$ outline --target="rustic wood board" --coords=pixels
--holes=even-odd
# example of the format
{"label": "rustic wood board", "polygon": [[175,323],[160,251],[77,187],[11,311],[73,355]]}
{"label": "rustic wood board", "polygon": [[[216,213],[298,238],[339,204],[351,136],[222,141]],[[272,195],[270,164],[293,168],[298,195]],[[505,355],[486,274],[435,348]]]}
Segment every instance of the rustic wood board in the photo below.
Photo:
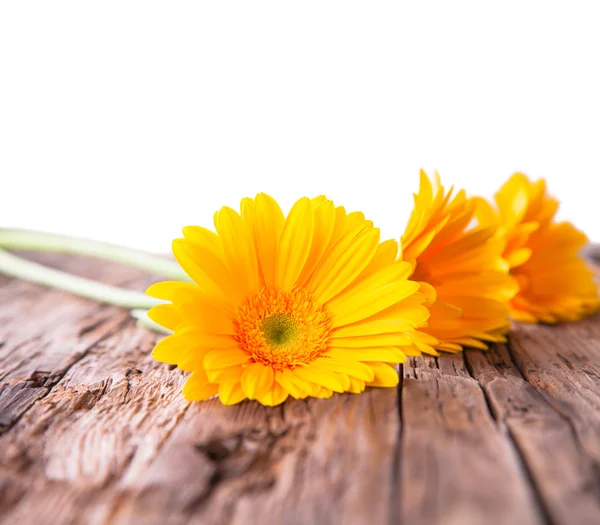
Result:
{"label": "rustic wood board", "polygon": [[[227,408],[216,400],[189,404],[179,395],[186,374],[153,361],[149,353],[159,336],[135,325],[125,311],[0,275],[0,523],[49,524],[153,523],[158,524],[389,524],[394,523],[459,525],[530,524],[596,524],[600,522],[600,316],[557,327],[515,326],[509,346],[499,345],[488,352],[470,351],[454,356],[412,358],[402,369],[399,389],[374,389],[360,395],[337,395],[327,400],[289,401],[277,408],[265,408],[251,401]],[[106,282],[141,290],[154,280],[130,268],[61,255],[35,256],[44,263]]]}

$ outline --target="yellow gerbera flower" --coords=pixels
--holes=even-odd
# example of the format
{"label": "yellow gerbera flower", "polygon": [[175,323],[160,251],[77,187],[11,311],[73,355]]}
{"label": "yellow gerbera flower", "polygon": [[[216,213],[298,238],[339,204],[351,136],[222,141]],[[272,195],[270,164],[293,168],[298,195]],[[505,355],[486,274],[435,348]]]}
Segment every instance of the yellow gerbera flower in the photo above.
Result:
{"label": "yellow gerbera flower", "polygon": [[496,227],[472,227],[475,206],[475,202],[467,198],[463,189],[452,197],[453,190],[445,192],[437,174],[433,185],[425,173],[421,171],[419,193],[414,195],[415,204],[405,232],[401,239],[402,259],[415,266],[411,279],[421,282],[421,291],[427,295],[431,314],[427,327],[419,330],[421,341],[419,348],[424,352],[436,354],[435,349],[458,353],[465,346],[486,349],[484,341],[497,342],[504,341],[503,335],[509,326],[507,301],[517,291],[507,274],[507,266],[501,256],[503,243],[495,236]]}
{"label": "yellow gerbera flower", "polygon": [[510,274],[518,285],[518,294],[510,301],[511,315],[515,320],[527,322],[541,321],[551,323],[562,321],[577,320],[598,307],[598,289],[594,281],[593,272],[580,255],[581,248],[587,243],[586,235],[567,222],[557,223],[554,218],[559,202],[547,194],[545,181],[541,179],[532,183],[523,173],[515,173],[495,195],[496,209],[484,199],[477,199],[477,216],[481,224],[499,226],[499,234],[503,241],[503,256],[510,267]]}
{"label": "yellow gerbera flower", "polygon": [[410,334],[416,326],[424,324],[429,315],[417,283],[408,280],[411,265],[396,260],[398,248],[396,241],[380,242],[379,230],[359,212],[349,213],[324,197],[299,199],[285,218],[277,202],[264,194],[242,200],[240,214],[226,206],[215,214],[216,233],[197,226],[183,228],[184,238],[173,241],[173,251],[177,260],[195,283],[163,282],[151,286],[147,294],[171,302],[151,308],[150,318],[175,332],[158,343],[153,352],[156,359],[192,372],[184,387],[184,396],[190,400],[202,400],[218,394],[224,404],[235,404],[248,397],[270,406],[280,404],[290,395],[295,398],[328,397],[334,392],[361,392],[368,386],[395,386],[399,381],[393,365],[406,359],[401,347],[411,348]]}

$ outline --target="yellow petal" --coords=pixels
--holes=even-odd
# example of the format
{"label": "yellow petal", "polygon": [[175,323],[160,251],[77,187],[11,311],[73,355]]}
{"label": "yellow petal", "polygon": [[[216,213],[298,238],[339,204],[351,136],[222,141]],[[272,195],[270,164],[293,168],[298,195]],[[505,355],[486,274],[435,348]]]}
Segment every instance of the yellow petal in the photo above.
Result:
{"label": "yellow petal", "polygon": [[389,307],[415,292],[419,289],[419,284],[411,281],[402,281],[389,284],[372,292],[361,295],[342,304],[329,304],[328,309],[332,315],[332,326],[337,327],[352,323],[369,317]]}
{"label": "yellow petal", "polygon": [[209,380],[213,383],[236,382],[240,382],[242,375],[244,369],[242,365],[234,365],[228,367],[211,370],[206,370],[206,374]]}
{"label": "yellow petal", "polygon": [[374,319],[370,318],[350,325],[346,325],[335,329],[332,332],[331,337],[335,338],[346,337],[353,337],[358,336],[389,333],[400,333],[412,330],[412,325],[400,319],[393,318],[379,319]]}
{"label": "yellow petal", "polygon": [[497,231],[495,226],[476,229],[462,236],[460,239],[441,249],[428,258],[428,264],[434,265],[453,258],[457,256],[465,257],[470,250],[478,247],[492,237]]}
{"label": "yellow petal", "polygon": [[386,240],[378,245],[376,252],[372,259],[359,276],[357,282],[365,280],[365,279],[381,269],[390,265],[395,261],[398,253],[398,243],[394,240]]}
{"label": "yellow petal", "polygon": [[156,360],[164,363],[176,365],[184,348],[182,346],[174,335],[166,337],[157,343],[152,352],[152,357]]}
{"label": "yellow petal", "polygon": [[393,282],[405,281],[412,271],[412,267],[407,263],[403,261],[399,261],[383,267],[366,277],[359,279],[340,294],[329,302],[329,307],[334,309],[341,303],[345,303],[351,300],[355,297],[362,296],[375,291]]}
{"label": "yellow petal", "polygon": [[350,377],[350,386],[348,390],[348,392],[353,393],[362,393],[365,389],[365,381],[352,377]]}
{"label": "yellow petal", "polygon": [[178,306],[178,311],[183,319],[189,324],[200,331],[209,334],[233,335],[235,331],[232,317],[221,312],[216,308],[212,307],[211,301],[207,299],[202,301],[198,301],[191,303],[185,303]]}
{"label": "yellow petal", "polygon": [[302,379],[336,392],[343,393],[344,391],[344,384],[334,373],[320,369],[314,368],[310,364],[306,366],[297,368],[294,371],[295,375]]}
{"label": "yellow petal", "polygon": [[218,393],[219,386],[209,382],[203,370],[199,370],[192,373],[186,382],[183,388],[183,394],[186,399],[192,401],[201,401],[212,397]]}
{"label": "yellow petal", "polygon": [[336,211],[332,201],[326,200],[317,205],[314,212],[315,216],[314,225],[314,230],[310,253],[298,279],[298,285],[303,286],[311,276],[320,262],[329,245],[335,224],[335,217]]}
{"label": "yellow petal", "polygon": [[253,296],[260,290],[261,286],[259,275],[257,257],[252,233],[244,220],[231,208],[223,207],[216,216],[216,228],[222,243],[226,264],[229,269],[230,277],[235,284],[233,289],[239,289],[243,297]]}
{"label": "yellow petal", "polygon": [[335,260],[314,291],[315,298],[321,302],[325,303],[345,289],[350,284],[351,284],[367,265],[375,254],[379,241],[380,234],[378,228],[375,228],[364,231],[358,235],[346,250]]}
{"label": "yellow petal", "polygon": [[456,296],[444,296],[444,302],[459,308],[463,311],[464,317],[471,317],[476,319],[481,318],[493,317],[504,318],[508,317],[508,307],[503,301],[499,301],[482,297]]}
{"label": "yellow petal", "polygon": [[172,302],[174,301],[175,294],[178,289],[185,288],[197,288],[195,284],[178,281],[163,281],[152,284],[146,291],[146,294],[150,296]]}
{"label": "yellow petal", "polygon": [[211,294],[217,295],[226,295],[232,293],[231,289],[229,272],[223,262],[213,253],[203,249],[196,245],[182,239],[175,239],[172,244],[172,250],[175,257],[184,270],[202,290]]}
{"label": "yellow petal", "polygon": [[275,278],[275,271],[277,252],[277,245],[281,235],[285,221],[284,216],[277,202],[271,197],[263,193],[256,196],[255,209],[255,235],[257,251],[264,280],[267,286],[273,285]]}
{"label": "yellow petal", "polygon": [[367,381],[372,381],[374,377],[372,369],[368,366],[360,362],[345,360],[340,360],[329,357],[315,359],[310,365],[312,369],[317,369],[329,372],[333,372],[358,378]]}
{"label": "yellow petal", "polygon": [[332,267],[341,256],[347,251],[354,241],[363,231],[372,227],[372,222],[363,220],[343,231],[339,238],[335,241],[331,242],[321,261],[312,275],[305,285],[310,292],[314,292],[321,282],[330,272]]}
{"label": "yellow petal", "polygon": [[218,348],[220,349],[213,350],[207,354],[204,360],[204,365],[206,369],[215,369],[229,367],[227,366],[239,365],[250,361],[250,356],[244,351],[238,348]]}
{"label": "yellow petal", "polygon": [[383,334],[371,334],[358,336],[342,337],[333,336],[330,338],[328,343],[330,347],[363,348],[373,347],[400,346],[406,344],[410,344],[410,339],[407,335],[400,333],[387,333]]}
{"label": "yellow petal", "polygon": [[420,327],[425,325],[430,316],[430,311],[426,307],[418,305],[416,306],[405,306],[403,301],[387,309],[384,310],[369,318],[369,320],[377,320],[393,318],[397,319],[414,327]]}
{"label": "yellow petal", "polygon": [[400,349],[392,347],[371,347],[369,348],[330,348],[327,353],[327,356],[339,360],[362,361],[378,361],[394,363],[401,363],[406,361],[406,357]]}
{"label": "yellow petal", "polygon": [[521,248],[510,253],[506,258],[507,261],[512,268],[523,265],[531,256],[532,252],[531,248]]}
{"label": "yellow petal", "polygon": [[245,399],[245,395],[242,388],[240,383],[232,381],[230,382],[221,383],[218,390],[219,398],[222,403],[226,405],[233,405],[238,403]]}
{"label": "yellow petal", "polygon": [[384,363],[368,363],[374,373],[374,379],[367,384],[367,386],[380,387],[394,387],[398,385],[399,381],[398,375],[394,368]]}
{"label": "yellow petal", "polygon": [[313,236],[314,220],[314,211],[310,200],[305,197],[296,202],[289,213],[286,219],[278,246],[275,273],[275,284],[284,291],[290,291],[300,275],[309,254]]}
{"label": "yellow petal", "polygon": [[303,399],[313,394],[319,387],[308,381],[299,377],[293,370],[285,369],[283,371],[276,374],[275,379],[283,388],[286,391],[293,397],[297,399]]}
{"label": "yellow petal", "polygon": [[333,394],[333,390],[329,389],[326,388],[321,386],[315,385],[315,389],[311,395],[312,397],[325,399],[330,398]]}
{"label": "yellow petal", "polygon": [[257,396],[256,399],[263,405],[272,407],[278,405],[282,403],[287,399],[289,395],[287,391],[278,383],[274,382],[269,390],[266,391]]}
{"label": "yellow petal", "polygon": [[461,338],[453,341],[454,342],[463,346],[467,346],[480,349],[483,350],[487,350],[488,346],[484,343],[476,339],[470,338]]}
{"label": "yellow petal", "polygon": [[179,331],[172,335],[167,337],[160,341],[153,350],[152,355],[156,360],[170,364],[176,364],[181,370],[190,371],[196,370],[202,367],[203,357],[211,350],[203,346],[202,341],[197,338],[195,332],[191,331]]}
{"label": "yellow petal", "polygon": [[197,226],[188,226],[183,228],[183,232],[185,239],[202,246],[206,249],[218,255],[223,255],[223,250],[221,240],[217,234],[203,227]]}
{"label": "yellow petal", "polygon": [[160,325],[169,329],[175,331],[182,322],[182,318],[175,306],[168,304],[162,304],[153,307],[148,311],[148,315],[152,320]]}
{"label": "yellow petal", "polygon": [[184,371],[192,372],[203,368],[203,362],[205,357],[211,350],[211,349],[199,346],[192,346],[183,348],[176,364],[177,364],[178,368]]}
{"label": "yellow petal", "polygon": [[498,215],[491,205],[487,200],[480,197],[475,197],[472,199],[475,204],[475,216],[480,226],[484,226],[495,225],[498,223]]}
{"label": "yellow petal", "polygon": [[274,380],[274,374],[272,368],[261,363],[253,363],[245,367],[241,379],[241,384],[245,394],[250,399],[260,399],[272,388]]}

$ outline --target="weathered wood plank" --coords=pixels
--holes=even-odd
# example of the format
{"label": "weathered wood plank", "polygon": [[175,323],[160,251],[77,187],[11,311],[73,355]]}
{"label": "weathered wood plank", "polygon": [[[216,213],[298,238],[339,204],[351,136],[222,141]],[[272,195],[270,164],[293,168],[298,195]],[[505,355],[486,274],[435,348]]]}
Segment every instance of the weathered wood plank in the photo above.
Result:
{"label": "weathered wood plank", "polygon": [[[0,434],[9,427],[37,400],[45,396],[71,366],[85,354],[95,344],[114,331],[128,319],[128,313],[124,310],[83,299],[55,290],[51,290],[16,279],[8,280],[4,279],[4,284],[0,288]],[[40,262],[110,284],[125,285],[129,283],[148,284],[152,281],[137,270],[116,265],[56,254],[47,254],[37,257]]]}
{"label": "weathered wood plank", "polygon": [[403,431],[399,464],[401,485],[401,505],[396,517],[410,524],[442,524],[446,525],[527,523],[531,524],[544,523],[511,442],[497,427],[490,413],[480,386],[466,368],[462,354],[437,357],[412,358],[404,367],[404,378],[402,394],[402,413]]}
{"label": "weathered wood plank", "polygon": [[130,523],[141,517],[145,523],[154,523],[253,524],[275,523],[296,524],[386,524],[390,522],[389,508],[392,495],[393,456],[399,428],[395,390],[371,390],[363,395],[338,395],[329,400],[289,401],[281,408],[269,409],[247,401],[236,407],[223,407],[216,400],[192,406],[133,493],[121,501],[114,515],[117,523]]}
{"label": "weathered wood plank", "polygon": [[[551,403],[556,403],[556,398],[538,390],[528,383],[513,362],[508,350],[503,344],[485,353],[473,351],[466,352],[467,363],[485,391],[495,416],[507,429],[517,446],[543,502],[543,506],[553,523],[566,525],[573,523],[584,525],[597,523],[600,515],[600,481],[598,463],[581,446],[569,418],[554,409]],[[512,338],[516,347],[522,331],[554,334],[557,329],[546,327],[516,327]],[[594,418],[595,414],[575,409],[570,417],[581,417]],[[529,354],[538,355],[541,351],[536,349],[532,340],[527,340],[525,345]],[[553,374],[552,383],[563,373]],[[582,322],[586,324],[598,322],[591,319]],[[534,369],[530,367],[526,373],[530,376]],[[523,347],[515,352],[519,356],[523,351]],[[567,330],[578,330],[574,325]]]}
{"label": "weathered wood plank", "polygon": [[20,420],[0,438],[1,464],[4,471],[10,473],[12,492],[22,490],[17,503],[13,505],[0,499],[0,507],[12,509],[5,516],[6,522],[14,522],[23,518],[64,512],[63,506],[72,507],[72,515],[83,516],[90,502],[80,497],[95,488],[100,495],[110,487],[113,498],[118,486],[125,486],[139,475],[153,458],[186,410],[189,404],[179,395],[185,374],[154,362],[149,354],[157,336],[134,326],[132,320],[122,329],[94,347],[78,362],[73,365],[46,397],[34,404]]}
{"label": "weathered wood plank", "polygon": [[[596,523],[600,507],[600,370],[600,316],[560,327],[516,327],[511,336],[511,353],[503,345],[487,353],[468,351],[463,355],[412,359],[403,369],[402,389],[373,389],[362,395],[337,395],[328,400],[289,401],[273,410],[249,401],[229,408],[215,400],[189,405],[179,394],[186,374],[153,361],[149,353],[158,336],[135,326],[125,311],[0,276],[0,426],[0,523],[170,523],[385,524],[392,523],[429,524]],[[151,280],[132,269],[57,255],[45,256],[43,262],[113,284],[126,284],[142,291]]]}

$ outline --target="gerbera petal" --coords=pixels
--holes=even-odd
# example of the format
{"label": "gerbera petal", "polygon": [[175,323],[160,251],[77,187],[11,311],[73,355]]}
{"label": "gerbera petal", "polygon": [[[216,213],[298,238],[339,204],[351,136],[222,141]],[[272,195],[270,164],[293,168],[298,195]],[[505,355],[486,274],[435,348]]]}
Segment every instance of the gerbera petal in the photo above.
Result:
{"label": "gerbera petal", "polygon": [[216,216],[216,226],[218,234],[222,241],[224,255],[226,264],[229,270],[231,280],[235,283],[234,289],[238,289],[246,296],[257,293],[261,287],[259,278],[257,257],[252,233],[246,223],[242,220],[241,216],[232,209],[224,206]]}
{"label": "gerbera petal", "polygon": [[295,375],[300,378],[328,389],[340,393],[344,392],[344,383],[334,374],[328,371],[327,371],[307,365],[306,367],[298,368],[294,370]]}
{"label": "gerbera petal", "polygon": [[314,290],[314,296],[323,303],[325,303],[342,291],[358,276],[370,261],[375,253],[379,242],[379,230],[375,228],[361,233],[355,240],[340,256],[333,264],[328,272]]}
{"label": "gerbera petal", "polygon": [[403,301],[368,318],[367,320],[383,320],[391,318],[400,320],[411,325],[415,328],[424,326],[430,317],[430,311],[427,307],[418,305],[414,306],[405,306]]}
{"label": "gerbera petal", "polygon": [[184,303],[178,306],[178,312],[186,323],[196,327],[202,332],[208,334],[219,334],[232,336],[235,332],[232,318],[217,309],[209,307],[210,301],[206,299],[202,301]]}
{"label": "gerbera petal", "polygon": [[181,356],[184,347],[179,343],[174,335],[166,337],[157,343],[152,352],[152,357],[158,361],[169,364],[177,364]]}
{"label": "gerbera petal", "polygon": [[212,253],[200,247],[182,239],[175,239],[172,244],[173,253],[178,262],[194,282],[203,290],[209,293],[216,295],[231,293],[229,272],[222,261]]}
{"label": "gerbera petal", "polygon": [[218,393],[219,385],[210,383],[203,370],[199,370],[192,373],[186,382],[183,388],[183,394],[186,399],[192,401],[201,401],[212,397]]}
{"label": "gerbera petal", "polygon": [[357,237],[365,230],[372,227],[372,222],[363,220],[353,225],[344,231],[338,239],[330,245],[315,271],[306,284],[306,288],[313,294],[323,279],[330,273],[333,266],[344,253],[352,244]]}
{"label": "gerbera petal", "polygon": [[506,259],[511,267],[516,267],[521,265],[525,263],[531,257],[532,251],[530,248],[522,248],[514,251],[506,255]]}
{"label": "gerbera petal", "polygon": [[394,387],[398,385],[399,379],[397,372],[393,367],[387,364],[374,362],[375,363],[368,363],[374,374],[374,379],[366,384],[367,386],[380,387]]}
{"label": "gerbera petal", "polygon": [[379,347],[357,348],[351,348],[335,347],[328,350],[327,355],[333,359],[349,361],[377,361],[395,363],[401,363],[406,361],[406,357],[400,349],[392,347]]}
{"label": "gerbera petal", "polygon": [[377,249],[375,254],[359,276],[356,282],[360,282],[365,280],[373,274],[381,269],[393,264],[398,254],[398,242],[394,240],[386,240],[378,245]]}
{"label": "gerbera petal", "polygon": [[419,284],[411,281],[402,281],[389,284],[372,292],[361,295],[350,301],[340,304],[329,304],[328,307],[332,315],[332,326],[337,327],[352,323],[369,317],[397,303],[403,298],[412,294],[419,289]]}
{"label": "gerbera petal", "polygon": [[191,372],[197,370],[203,369],[203,362],[205,357],[212,349],[200,346],[187,346],[183,347],[177,362],[171,364],[177,364],[178,368],[182,370]]}
{"label": "gerbera petal", "polygon": [[332,333],[332,337],[351,337],[362,336],[365,334],[374,334],[399,333],[407,331],[411,331],[412,327],[410,323],[406,322],[401,319],[396,318],[374,319],[370,319],[359,321],[355,324],[343,326],[335,329]]}
{"label": "gerbera petal", "polygon": [[170,304],[163,304],[152,307],[148,312],[148,317],[155,322],[162,326],[174,331],[176,330],[183,320],[176,307]]}
{"label": "gerbera petal", "polygon": [[275,278],[275,272],[277,257],[277,247],[285,221],[284,215],[276,201],[271,197],[263,193],[256,196],[255,207],[255,235],[257,250],[262,272],[266,285],[273,285]]}
{"label": "gerbera petal", "polygon": [[365,381],[362,380],[354,377],[350,377],[350,386],[348,390],[348,392],[353,393],[360,393],[364,391],[366,386]]}
{"label": "gerbera petal", "polygon": [[207,369],[216,369],[246,363],[250,361],[250,356],[244,351],[238,348],[218,348],[220,349],[213,350],[207,354],[204,360],[204,367]]}
{"label": "gerbera petal", "polygon": [[168,301],[173,301],[175,294],[177,290],[186,287],[195,287],[195,285],[190,283],[186,283],[181,281],[164,281],[162,282],[155,283],[148,287],[145,293],[150,296]]}
{"label": "gerbera petal", "polygon": [[223,255],[223,249],[221,241],[217,234],[205,228],[198,226],[187,226],[182,229],[185,239],[199,245],[215,254],[219,255]]}
{"label": "gerbera petal", "polygon": [[405,281],[408,276],[412,273],[412,267],[407,263],[403,261],[398,261],[380,268],[371,274],[363,278],[360,278],[343,292],[330,301],[328,307],[335,308],[338,304],[345,303],[355,297],[361,296],[375,291],[395,281]]}
{"label": "gerbera petal", "polygon": [[303,399],[311,395],[321,388],[308,381],[299,377],[293,370],[285,369],[284,370],[276,374],[275,379],[291,396],[297,399]]}
{"label": "gerbera petal", "polygon": [[315,388],[312,393],[311,396],[317,398],[324,398],[324,399],[332,397],[334,391],[330,389],[316,385],[315,384]]}
{"label": "gerbera petal", "polygon": [[367,381],[373,380],[374,375],[372,371],[368,366],[356,361],[349,361],[341,359],[337,359],[330,357],[319,358],[311,363],[311,368],[315,367],[321,370],[343,374],[358,378]]}
{"label": "gerbera petal", "polygon": [[219,398],[223,404],[228,405],[233,405],[238,403],[245,399],[245,395],[240,383],[241,382],[231,381],[229,382],[224,382],[219,384],[218,392]]}
{"label": "gerbera petal", "polygon": [[278,382],[274,382],[269,390],[260,394],[256,394],[256,399],[261,403],[266,406],[270,406],[271,407],[276,406],[284,402],[288,398],[289,394]]}
{"label": "gerbera petal", "polygon": [[313,236],[314,222],[314,211],[309,198],[303,198],[296,202],[285,221],[278,247],[275,274],[275,285],[285,291],[290,291],[299,276],[309,255]]}
{"label": "gerbera petal", "polygon": [[252,363],[244,368],[241,378],[241,384],[244,392],[248,399],[261,399],[272,388],[274,380],[274,373],[272,368],[261,363]]}
{"label": "gerbera petal", "polygon": [[326,200],[317,204],[315,208],[315,217],[313,237],[309,255],[297,281],[300,286],[303,286],[313,273],[315,269],[320,262],[329,245],[335,225],[335,215],[336,211],[332,201]]}
{"label": "gerbera petal", "polygon": [[409,344],[411,340],[408,336],[401,333],[384,333],[382,334],[373,334],[357,336],[343,337],[331,337],[329,340],[329,346],[335,348],[365,348],[372,347],[399,346]]}
{"label": "gerbera petal", "polygon": [[212,383],[235,382],[240,382],[241,380],[244,369],[241,365],[235,365],[222,368],[218,368],[213,370],[209,369],[206,370],[207,377]]}

